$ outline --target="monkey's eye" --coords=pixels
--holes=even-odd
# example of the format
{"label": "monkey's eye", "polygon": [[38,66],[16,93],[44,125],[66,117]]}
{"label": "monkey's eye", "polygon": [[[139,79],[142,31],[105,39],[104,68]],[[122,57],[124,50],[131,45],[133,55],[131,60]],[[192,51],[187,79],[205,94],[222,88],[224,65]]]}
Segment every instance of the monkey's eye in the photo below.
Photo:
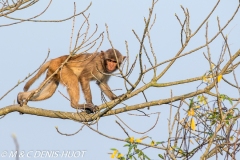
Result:
{"label": "monkey's eye", "polygon": [[117,63],[116,61],[111,59],[107,59],[108,62]]}

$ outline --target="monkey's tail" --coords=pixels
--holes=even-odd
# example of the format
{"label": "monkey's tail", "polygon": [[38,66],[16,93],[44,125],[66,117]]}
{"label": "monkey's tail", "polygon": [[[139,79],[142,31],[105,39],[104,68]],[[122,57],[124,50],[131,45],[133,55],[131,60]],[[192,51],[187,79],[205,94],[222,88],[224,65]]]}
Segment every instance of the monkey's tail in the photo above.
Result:
{"label": "monkey's tail", "polygon": [[36,75],[31,78],[25,85],[23,91],[24,89],[24,92],[28,91],[29,87],[44,73],[48,68],[50,64],[50,61],[47,62],[41,66],[39,70]]}

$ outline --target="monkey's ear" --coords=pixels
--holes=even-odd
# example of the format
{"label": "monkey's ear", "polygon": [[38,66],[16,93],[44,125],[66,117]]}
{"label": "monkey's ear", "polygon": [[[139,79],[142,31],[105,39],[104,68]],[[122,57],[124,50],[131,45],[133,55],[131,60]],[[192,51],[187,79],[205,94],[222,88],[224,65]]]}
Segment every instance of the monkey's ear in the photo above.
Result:
{"label": "monkey's ear", "polygon": [[104,57],[105,52],[103,51],[101,51],[100,56],[101,58],[105,58]]}

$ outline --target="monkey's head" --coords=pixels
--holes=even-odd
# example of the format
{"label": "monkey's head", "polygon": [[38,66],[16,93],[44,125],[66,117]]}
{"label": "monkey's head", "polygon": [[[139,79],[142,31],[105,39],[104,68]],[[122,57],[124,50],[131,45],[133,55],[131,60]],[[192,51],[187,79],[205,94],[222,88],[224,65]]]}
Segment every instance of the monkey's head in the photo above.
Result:
{"label": "monkey's head", "polygon": [[101,51],[101,57],[103,61],[104,67],[106,72],[111,73],[117,70],[118,68],[126,57],[127,56],[122,56],[122,55],[118,50],[114,49],[115,50],[111,49],[108,49],[108,50],[104,52],[105,51]]}

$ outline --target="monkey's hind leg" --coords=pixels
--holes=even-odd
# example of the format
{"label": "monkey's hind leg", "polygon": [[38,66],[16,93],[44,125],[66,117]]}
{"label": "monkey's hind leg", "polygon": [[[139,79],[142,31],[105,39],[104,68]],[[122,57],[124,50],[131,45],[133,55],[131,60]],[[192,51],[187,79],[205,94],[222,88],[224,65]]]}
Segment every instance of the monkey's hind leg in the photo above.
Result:
{"label": "monkey's hind leg", "polygon": [[78,78],[73,72],[72,70],[66,67],[63,67],[60,74],[61,76],[60,78],[62,83],[67,87],[67,91],[69,95],[71,104],[72,107],[76,109],[82,109],[86,110],[87,113],[92,113],[96,111],[95,105],[91,104],[79,104],[80,95],[79,91],[79,87]]}
{"label": "monkey's hind leg", "polygon": [[[30,97],[29,101],[37,101],[44,100],[52,96],[56,89],[59,83],[59,82],[52,80],[48,82],[47,82],[40,90],[31,97]],[[27,105],[27,99],[29,98],[30,94],[31,94],[37,90],[39,89],[36,89],[31,91],[25,92],[20,92],[17,97],[17,101],[20,106],[23,106],[23,104]]]}

